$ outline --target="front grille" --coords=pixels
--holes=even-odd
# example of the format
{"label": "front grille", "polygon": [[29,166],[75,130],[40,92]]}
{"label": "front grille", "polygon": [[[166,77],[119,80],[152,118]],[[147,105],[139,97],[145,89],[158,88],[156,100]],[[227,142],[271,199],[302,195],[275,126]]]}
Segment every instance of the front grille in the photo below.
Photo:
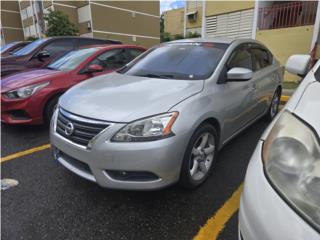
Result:
{"label": "front grille", "polygon": [[61,109],[60,108],[58,115],[56,128],[56,132],[60,135],[69,140],[75,143],[83,146],[87,146],[90,140],[103,130],[110,125],[101,121],[94,120],[74,115]]}

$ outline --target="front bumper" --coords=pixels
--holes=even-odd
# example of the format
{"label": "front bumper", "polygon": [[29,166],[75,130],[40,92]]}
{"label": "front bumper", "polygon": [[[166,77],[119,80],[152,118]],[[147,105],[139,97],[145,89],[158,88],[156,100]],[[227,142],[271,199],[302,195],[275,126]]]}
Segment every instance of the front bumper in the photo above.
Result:
{"label": "front bumper", "polygon": [[[264,174],[263,169],[263,165],[261,155],[263,141],[259,141],[255,151],[251,159],[246,175],[244,190],[241,197],[239,216],[239,240],[279,240],[302,240],[300,239],[316,240],[320,240],[320,234],[312,228],[286,204],[274,190],[269,183]],[[242,238],[240,237],[241,232]]]}
{"label": "front bumper", "polygon": [[[88,180],[95,182],[101,186],[108,188],[134,190],[150,190],[162,188],[172,184],[178,181],[186,143],[187,136],[176,136],[156,141],[149,142],[123,143],[111,142],[110,140],[114,134],[124,126],[124,124],[114,124],[100,133],[92,140],[92,144],[90,148],[78,145],[58,134],[55,130],[55,126],[57,115],[57,111],[53,116],[50,128],[50,137],[55,159],[57,160],[65,167],[76,174]],[[147,180],[125,179],[120,180],[109,172],[123,173],[142,172],[158,177],[155,179]]]}
{"label": "front bumper", "polygon": [[26,99],[12,100],[1,97],[1,121],[8,124],[41,124],[43,119],[42,118],[42,112],[39,108],[38,104],[31,99],[30,98]]}

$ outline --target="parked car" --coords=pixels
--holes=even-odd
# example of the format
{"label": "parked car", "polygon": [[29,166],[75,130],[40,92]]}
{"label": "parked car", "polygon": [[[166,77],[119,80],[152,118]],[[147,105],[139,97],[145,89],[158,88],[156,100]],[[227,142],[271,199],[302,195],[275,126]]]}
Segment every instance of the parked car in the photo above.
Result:
{"label": "parked car", "polygon": [[3,79],[1,83],[2,88],[1,101],[1,121],[10,124],[40,124],[44,122],[49,122],[54,109],[57,103],[59,96],[72,86],[92,77],[103,74],[109,73],[120,68],[146,50],[142,47],[127,45],[106,45],[103,46],[72,51],[68,53],[61,58],[48,65],[46,69],[33,70],[16,74]]}
{"label": "parked car", "polygon": [[159,45],[146,52],[118,72],[94,78],[67,91],[61,98],[51,123],[51,141],[54,151],[54,157],[64,166],[73,172],[104,187],[122,189],[155,189],[164,187],[179,181],[183,186],[191,188],[198,186],[206,179],[214,166],[218,150],[236,135],[262,116],[273,118],[277,112],[281,93],[282,68],[267,48],[254,40],[223,40],[222,39],[201,39],[181,40]]}
{"label": "parked car", "polygon": [[83,46],[87,46],[100,44],[119,44],[120,42],[116,41],[77,37],[51,37],[47,38],[39,39],[31,43],[10,55],[11,56],[3,57],[1,59],[1,77],[28,69],[33,68],[39,68],[47,66],[49,63],[65,54],[67,52],[78,49]]}
{"label": "parked car", "polygon": [[[303,239],[314,240],[320,240],[320,118],[320,61],[311,69],[284,108],[265,131],[258,143],[247,170],[243,193],[242,194],[239,215],[239,240],[299,240]],[[306,74],[310,60],[310,56],[300,55],[294,55],[289,58],[286,68],[289,72],[302,76]]]}
{"label": "parked car", "polygon": [[30,43],[30,41],[15,41],[17,42],[12,42],[1,46],[1,50],[0,51],[1,57],[8,56],[13,53],[24,47]]}

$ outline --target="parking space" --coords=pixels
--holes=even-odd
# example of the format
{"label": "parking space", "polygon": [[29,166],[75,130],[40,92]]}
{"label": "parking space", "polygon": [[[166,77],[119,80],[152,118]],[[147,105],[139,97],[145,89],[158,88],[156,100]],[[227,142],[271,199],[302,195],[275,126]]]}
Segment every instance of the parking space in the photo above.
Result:
{"label": "parking space", "polygon": [[[244,179],[247,164],[259,138],[268,123],[264,120],[260,120],[245,131],[231,142],[221,151],[213,173],[205,183],[196,190],[190,191],[174,186],[159,191],[145,192],[119,191],[104,189],[73,174],[54,162],[49,149],[31,152],[27,154],[2,163],[2,178],[10,178],[18,180],[19,184],[15,187],[2,191],[2,239],[180,239],[204,239],[208,236],[218,236],[218,239],[237,239],[237,215],[232,213],[238,210],[237,204],[239,196],[234,194],[239,188]],[[2,157],[49,143],[48,130],[44,127],[22,127],[2,125]]]}

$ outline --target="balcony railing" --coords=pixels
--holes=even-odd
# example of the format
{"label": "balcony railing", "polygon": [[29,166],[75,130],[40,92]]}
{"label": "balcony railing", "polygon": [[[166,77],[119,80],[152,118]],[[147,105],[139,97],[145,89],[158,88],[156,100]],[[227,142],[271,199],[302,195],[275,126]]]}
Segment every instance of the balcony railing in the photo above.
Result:
{"label": "balcony railing", "polygon": [[260,8],[259,10],[258,29],[271,29],[293,27],[309,25],[313,25],[315,21],[318,1],[298,1],[294,2],[279,4],[274,4],[269,7]]}

